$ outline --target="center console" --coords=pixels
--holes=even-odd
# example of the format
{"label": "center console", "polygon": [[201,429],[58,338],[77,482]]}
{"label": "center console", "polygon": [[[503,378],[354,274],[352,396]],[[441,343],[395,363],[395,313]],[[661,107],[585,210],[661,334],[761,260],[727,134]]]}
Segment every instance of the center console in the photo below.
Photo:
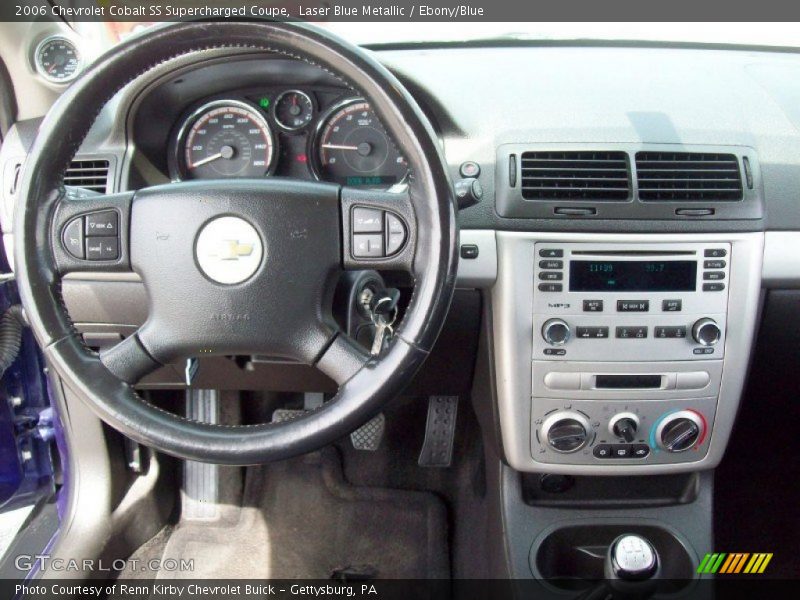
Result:
{"label": "center console", "polygon": [[686,235],[541,234],[497,232],[498,276],[493,298],[498,404],[504,453],[510,465],[520,471],[590,474],[639,474],[697,470],[716,466],[725,448],[741,394],[758,311],[763,237],[762,233]]}

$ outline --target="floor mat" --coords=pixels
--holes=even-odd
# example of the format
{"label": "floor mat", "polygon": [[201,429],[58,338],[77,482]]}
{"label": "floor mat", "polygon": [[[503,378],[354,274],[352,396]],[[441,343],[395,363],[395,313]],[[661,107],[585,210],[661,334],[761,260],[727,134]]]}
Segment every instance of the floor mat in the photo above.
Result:
{"label": "floor mat", "polygon": [[444,504],[434,494],[352,486],[343,479],[340,459],[336,451],[329,448],[324,451],[280,463],[247,469],[243,506],[224,510],[221,520],[181,522],[175,527],[165,545],[162,559],[194,559],[194,571],[158,573],[161,578],[328,578],[338,572],[349,572],[377,578],[448,578],[449,572],[447,522]]}

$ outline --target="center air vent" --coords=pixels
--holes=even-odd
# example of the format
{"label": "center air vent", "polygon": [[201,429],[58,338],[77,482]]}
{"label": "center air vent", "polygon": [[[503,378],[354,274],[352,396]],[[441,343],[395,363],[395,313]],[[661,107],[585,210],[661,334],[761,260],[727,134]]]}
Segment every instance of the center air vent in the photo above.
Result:
{"label": "center air vent", "polygon": [[68,186],[77,187],[91,190],[102,193],[106,193],[107,189],[109,169],[109,161],[101,159],[77,159],[72,161],[64,176],[64,184]]}
{"label": "center air vent", "polygon": [[628,160],[626,152],[592,151],[528,151],[521,154],[521,192],[524,200],[628,200],[630,196],[630,180]]}
{"label": "center air vent", "polygon": [[665,152],[637,152],[635,157],[640,200],[646,201],[737,201],[742,199],[743,193],[741,176],[738,158],[732,154],[709,153]]}

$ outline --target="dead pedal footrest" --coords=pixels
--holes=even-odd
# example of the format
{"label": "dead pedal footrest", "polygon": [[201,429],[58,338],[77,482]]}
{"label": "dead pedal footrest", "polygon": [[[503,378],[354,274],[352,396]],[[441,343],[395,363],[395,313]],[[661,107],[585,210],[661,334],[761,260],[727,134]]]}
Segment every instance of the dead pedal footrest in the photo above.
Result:
{"label": "dead pedal footrest", "polygon": [[418,464],[423,467],[437,467],[441,468],[448,467],[452,464],[453,449],[455,434],[455,428],[457,416],[458,396],[430,396],[429,399],[425,438],[418,460]]}

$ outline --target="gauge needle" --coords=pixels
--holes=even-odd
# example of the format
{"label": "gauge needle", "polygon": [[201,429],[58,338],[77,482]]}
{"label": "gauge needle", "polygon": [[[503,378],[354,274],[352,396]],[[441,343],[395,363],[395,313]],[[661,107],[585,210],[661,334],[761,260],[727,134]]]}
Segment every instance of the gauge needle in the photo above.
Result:
{"label": "gauge needle", "polygon": [[222,146],[221,151],[213,155],[209,156],[194,163],[190,168],[196,168],[214,161],[220,158],[231,159],[234,153],[233,149],[229,146]]}
{"label": "gauge needle", "polygon": [[326,149],[339,150],[348,150],[357,151],[359,150],[358,146],[341,145],[331,144],[322,144],[322,148]]}

